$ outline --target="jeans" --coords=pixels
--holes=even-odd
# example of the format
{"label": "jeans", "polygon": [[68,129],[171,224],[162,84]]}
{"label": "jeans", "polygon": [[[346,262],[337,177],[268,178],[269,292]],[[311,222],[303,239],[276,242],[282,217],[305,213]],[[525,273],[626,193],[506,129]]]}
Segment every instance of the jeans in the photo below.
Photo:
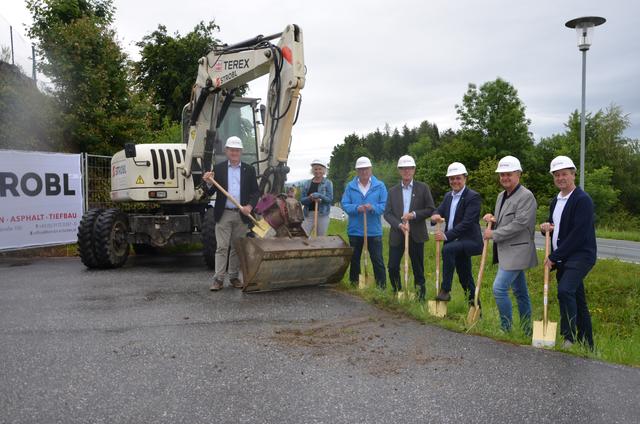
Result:
{"label": "jeans", "polygon": [[449,293],[452,287],[453,275],[455,269],[458,274],[458,278],[463,289],[467,295],[470,303],[474,302],[475,288],[475,284],[472,272],[472,264],[471,257],[465,253],[463,242],[456,240],[444,243],[442,251],[443,270],[442,271],[442,282],[441,289]]}
{"label": "jeans", "polygon": [[[424,271],[424,243],[418,243],[409,238],[409,255],[413,272],[414,282],[418,289],[419,299],[424,300],[426,293]],[[388,271],[390,280],[394,293],[402,289],[400,274],[400,265],[404,252],[404,245],[396,245],[398,246],[389,245],[389,252]]]}
{"label": "jeans", "polygon": [[[373,268],[376,282],[379,288],[384,289],[386,286],[386,276],[382,252],[382,237],[380,236],[373,237],[369,236],[367,239],[369,255]],[[358,236],[349,236],[349,243],[354,249],[353,255],[351,260],[350,269],[350,282],[353,284],[357,284],[359,279],[360,269],[360,262],[364,241],[364,237]]]}
{"label": "jeans", "polygon": [[564,339],[574,343],[576,337],[578,342],[586,343],[591,348],[593,348],[593,339],[591,317],[587,306],[583,280],[593,266],[591,264],[574,261],[567,261],[569,262],[557,264],[558,297],[560,310],[560,332]]}
{"label": "jeans", "polygon": [[499,311],[502,329],[506,331],[510,331],[512,322],[512,304],[508,294],[509,288],[512,288],[514,296],[516,297],[520,318],[520,323],[523,330],[526,334],[531,334],[531,305],[524,270],[509,271],[499,268],[493,284],[493,293]]}

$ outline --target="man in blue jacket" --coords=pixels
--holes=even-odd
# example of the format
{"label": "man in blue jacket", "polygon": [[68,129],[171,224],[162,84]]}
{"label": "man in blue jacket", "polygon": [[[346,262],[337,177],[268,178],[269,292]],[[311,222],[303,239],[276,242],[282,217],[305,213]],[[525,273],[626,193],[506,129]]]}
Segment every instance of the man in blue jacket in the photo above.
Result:
{"label": "man in blue jacket", "polygon": [[595,264],[597,252],[594,221],[594,207],[591,197],[575,184],[576,167],[571,159],[565,156],[558,156],[551,162],[550,171],[554,179],[554,183],[560,192],[551,202],[548,222],[541,224],[543,235],[547,230],[552,232],[552,250],[544,266],[557,269],[558,295],[560,310],[560,331],[565,341],[563,347],[568,348],[576,341],[587,344],[593,350],[593,339],[591,318],[587,304],[583,280]]}
{"label": "man in blue jacket", "polygon": [[482,252],[483,244],[479,223],[481,208],[481,198],[478,193],[466,187],[467,171],[465,166],[458,162],[453,162],[447,169],[447,175],[452,191],[446,193],[442,203],[437,208],[430,219],[435,222],[441,222],[444,218],[446,227],[434,235],[436,240],[444,241],[444,246],[442,251],[443,271],[442,287],[436,297],[437,300],[447,301],[451,299],[450,292],[452,284],[454,270],[457,270],[458,278],[463,289],[466,293],[470,303],[474,302],[475,284],[472,274],[472,266],[471,257],[478,255]]}
{"label": "man in blue jacket", "polygon": [[367,234],[368,248],[374,272],[375,279],[379,288],[384,289],[386,285],[386,276],[382,252],[382,228],[381,217],[384,212],[387,199],[387,191],[384,184],[372,175],[372,163],[367,157],[359,157],[356,162],[356,167],[357,176],[347,184],[341,202],[342,208],[348,216],[348,229],[349,243],[354,249],[350,267],[350,280],[353,285],[357,285],[360,272],[360,261],[364,240],[364,220],[363,215],[367,213]]}

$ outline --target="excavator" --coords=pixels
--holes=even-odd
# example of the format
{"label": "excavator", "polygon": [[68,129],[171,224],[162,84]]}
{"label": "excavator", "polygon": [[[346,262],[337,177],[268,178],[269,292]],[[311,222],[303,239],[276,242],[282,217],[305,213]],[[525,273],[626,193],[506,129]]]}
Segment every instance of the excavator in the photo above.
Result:
{"label": "excavator", "polygon": [[[146,144],[127,143],[111,160],[111,202],[123,206],[105,209],[94,208],[85,212],[78,228],[78,247],[81,260],[86,267],[101,269],[122,267],[127,260],[131,245],[138,254],[165,246],[202,242],[205,264],[214,269],[216,247],[214,213],[202,177],[217,161],[225,160],[223,142],[230,136],[239,136],[243,144],[243,160],[255,167],[262,196],[254,211],[261,215],[261,223],[268,223],[269,231],[259,237],[253,232],[236,243],[245,293],[339,282],[348,266],[353,249],[339,236],[309,237],[302,227],[302,208],[297,200],[282,194],[289,169],[287,162],[292,140],[292,129],[296,122],[301,104],[300,91],[304,88],[306,71],[304,59],[302,30],[296,25],[287,25],[283,32],[266,36],[260,35],[236,44],[217,46],[198,61],[198,70],[190,101],[182,110],[182,143]],[[260,104],[260,99],[237,97],[233,95],[251,81],[268,74],[268,90],[266,104]]]}

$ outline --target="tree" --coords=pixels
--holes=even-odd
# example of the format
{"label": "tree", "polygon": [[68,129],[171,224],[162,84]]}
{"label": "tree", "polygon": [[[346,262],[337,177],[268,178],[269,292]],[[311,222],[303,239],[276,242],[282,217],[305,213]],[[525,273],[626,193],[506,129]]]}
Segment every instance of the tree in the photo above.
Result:
{"label": "tree", "polygon": [[145,137],[146,123],[150,110],[141,97],[132,92],[128,79],[127,58],[115,40],[115,33],[110,27],[113,21],[114,9],[111,0],[27,0],[27,7],[33,16],[33,23],[28,32],[37,42],[38,51],[43,60],[39,63],[40,70],[50,78],[55,86],[54,95],[61,108],[65,137],[70,140],[74,150],[108,154],[122,147],[123,143]]}
{"label": "tree", "polygon": [[[478,89],[475,84],[469,84],[468,89],[463,97],[462,105],[456,105],[457,118],[461,126],[460,137],[473,144],[475,148],[482,151],[480,157],[495,156],[499,158],[508,155],[516,156],[522,161],[528,159],[533,147],[533,139],[528,129],[531,120],[526,118],[524,105],[518,96],[517,90],[509,83],[498,77],[495,81],[486,82]],[[468,165],[475,167],[477,163]]]}
{"label": "tree", "polygon": [[173,121],[180,121],[183,107],[190,99],[192,88],[197,75],[198,65],[198,60],[212,50],[214,46],[219,45],[220,41],[213,36],[219,29],[215,22],[211,21],[207,23],[201,22],[190,32],[183,36],[177,32],[173,35],[168,35],[165,25],[159,25],[157,29],[136,44],[141,50],[141,60],[135,64],[135,79],[143,91],[149,93],[151,100],[157,107],[160,113],[160,119],[167,117]]}
{"label": "tree", "polygon": [[[619,201],[626,210],[636,214],[640,213],[640,188],[634,178],[640,168],[640,151],[638,141],[624,136],[624,132],[630,125],[629,118],[618,105],[610,105],[607,109],[587,114],[585,118],[586,148],[585,163],[586,161],[585,190],[590,193],[594,190],[600,190],[596,181],[590,181],[589,172],[606,167],[612,172],[611,184],[619,193]],[[535,155],[540,181],[547,181],[541,176],[548,173],[548,165],[553,158],[558,155],[566,155],[572,158],[579,168],[580,136],[580,114],[575,110],[570,115],[566,124],[566,132],[543,139],[535,148]],[[542,186],[538,190],[545,190]]]}
{"label": "tree", "polygon": [[593,200],[595,212],[597,218],[597,222],[607,223],[607,216],[618,202],[618,196],[621,192],[614,188],[611,183],[613,172],[611,169],[605,166],[605,167],[589,170],[585,173],[585,177],[589,183],[589,194]]}

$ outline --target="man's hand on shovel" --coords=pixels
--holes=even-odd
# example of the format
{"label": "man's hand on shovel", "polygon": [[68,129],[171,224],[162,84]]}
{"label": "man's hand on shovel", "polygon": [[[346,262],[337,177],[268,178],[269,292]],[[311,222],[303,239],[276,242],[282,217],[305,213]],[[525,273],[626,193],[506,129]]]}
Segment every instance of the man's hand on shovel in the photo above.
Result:
{"label": "man's hand on shovel", "polygon": [[[484,215],[483,220],[488,223],[491,222],[495,223],[497,221],[496,220],[493,214],[488,213]],[[486,228],[484,232],[483,239],[488,240],[492,239],[493,230],[489,228]]]}
{"label": "man's hand on shovel", "polygon": [[[554,225],[548,222],[546,222],[539,225],[542,232],[546,233],[548,232],[552,232],[554,229]],[[544,261],[544,266],[550,269],[552,269],[555,265],[556,264],[552,261],[547,257],[546,257]]]}

